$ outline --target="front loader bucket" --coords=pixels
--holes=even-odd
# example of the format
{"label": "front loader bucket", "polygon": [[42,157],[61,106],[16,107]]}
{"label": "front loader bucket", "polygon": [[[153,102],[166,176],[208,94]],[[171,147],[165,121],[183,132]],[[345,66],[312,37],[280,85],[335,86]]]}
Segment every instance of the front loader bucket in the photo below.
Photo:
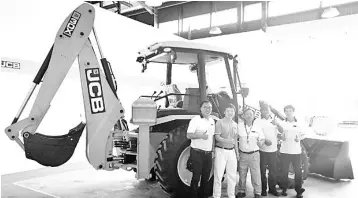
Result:
{"label": "front loader bucket", "polygon": [[342,141],[334,141],[319,139],[314,139],[306,138],[304,143],[312,148],[309,149],[310,155],[310,173],[317,173],[322,175],[328,177],[336,179],[354,179],[353,171],[351,162],[349,154],[349,141],[340,142]]}
{"label": "front loader bucket", "polygon": [[78,125],[70,130],[68,134],[59,136],[50,136],[44,135],[39,133],[33,134],[26,132],[23,134],[24,140],[25,153],[27,158],[37,161],[41,165],[54,167],[59,166],[63,164],[69,160],[72,156],[79,140],[85,127],[85,123],[82,122]]}

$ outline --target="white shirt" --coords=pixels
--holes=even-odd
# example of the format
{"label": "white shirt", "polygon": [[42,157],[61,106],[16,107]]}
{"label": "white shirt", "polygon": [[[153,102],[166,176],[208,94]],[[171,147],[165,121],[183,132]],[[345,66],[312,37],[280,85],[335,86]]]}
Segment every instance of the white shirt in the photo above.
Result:
{"label": "white shirt", "polygon": [[202,118],[198,115],[198,116],[193,117],[189,123],[188,130],[187,128],[187,133],[193,133],[197,132],[204,133],[207,131],[208,138],[207,140],[201,139],[192,139],[191,142],[191,147],[193,148],[200,149],[206,151],[212,151],[213,143],[213,138],[215,130],[215,124],[214,120],[210,117],[208,118],[210,119]]}
{"label": "white shirt", "polygon": [[[238,124],[239,136],[239,150],[243,151],[244,152],[250,152],[259,150],[258,141],[265,139],[263,132],[263,131],[260,125],[259,126],[255,120],[252,126],[252,127],[246,125],[242,122]],[[246,131],[245,129],[246,127]]]}
{"label": "white shirt", "polygon": [[[228,122],[224,120],[226,118],[219,120],[216,122],[215,135],[220,135],[221,138],[228,139],[232,139],[237,140],[238,130],[238,126],[236,122],[232,120],[231,120]],[[231,148],[235,146],[231,143],[225,143],[218,141],[216,143],[217,147],[218,146],[226,148]]]}
{"label": "white shirt", "polygon": [[295,140],[296,136],[301,140],[304,134],[301,128],[298,124],[297,122],[291,122],[285,121],[281,123],[280,123],[284,131],[283,132],[285,136],[286,140],[283,141],[281,145],[280,152],[280,153],[293,154],[301,154],[302,150],[301,149],[300,141],[296,142]]}
{"label": "white shirt", "polygon": [[272,124],[272,119],[269,119],[261,118],[256,120],[257,124],[260,125],[263,130],[264,135],[266,140],[269,140],[273,143],[269,146],[267,146],[266,144],[262,144],[264,145],[260,147],[260,151],[269,152],[276,152],[277,150],[277,137],[278,131],[277,126]]}

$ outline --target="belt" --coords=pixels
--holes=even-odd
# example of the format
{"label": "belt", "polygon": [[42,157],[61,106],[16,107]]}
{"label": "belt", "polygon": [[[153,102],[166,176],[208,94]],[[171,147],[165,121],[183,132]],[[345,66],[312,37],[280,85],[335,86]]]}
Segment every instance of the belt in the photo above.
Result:
{"label": "belt", "polygon": [[194,150],[194,151],[201,152],[207,154],[212,154],[212,151],[205,151],[200,149],[194,148],[190,148]]}
{"label": "belt", "polygon": [[234,149],[234,147],[230,148],[227,148],[219,146],[216,145],[216,147],[223,149],[230,150]]}
{"label": "belt", "polygon": [[244,153],[245,154],[252,154],[260,151],[258,150],[249,152],[245,152],[240,150],[240,152]]}

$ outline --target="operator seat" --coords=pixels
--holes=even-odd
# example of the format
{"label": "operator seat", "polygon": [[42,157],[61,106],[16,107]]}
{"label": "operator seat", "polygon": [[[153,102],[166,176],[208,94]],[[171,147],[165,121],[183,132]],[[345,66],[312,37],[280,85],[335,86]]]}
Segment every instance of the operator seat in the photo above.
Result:
{"label": "operator seat", "polygon": [[200,112],[199,108],[200,104],[200,93],[199,88],[186,88],[186,91],[183,100],[182,104],[182,108],[188,111],[193,112]]}
{"label": "operator seat", "polygon": [[[166,107],[170,107],[169,106],[176,108],[182,108],[183,104],[183,99],[182,95],[170,95],[172,96],[168,96],[168,104],[167,102]],[[179,89],[176,84],[168,84],[170,85],[165,85],[165,94],[170,94],[172,93],[177,94],[181,94],[180,90]]]}
{"label": "operator seat", "polygon": [[225,109],[230,103],[234,104],[233,101],[233,100],[226,91],[221,91],[217,93],[209,94],[208,97],[209,101],[212,103],[213,107],[213,112],[214,112],[220,115],[219,117],[224,117],[224,113]]}

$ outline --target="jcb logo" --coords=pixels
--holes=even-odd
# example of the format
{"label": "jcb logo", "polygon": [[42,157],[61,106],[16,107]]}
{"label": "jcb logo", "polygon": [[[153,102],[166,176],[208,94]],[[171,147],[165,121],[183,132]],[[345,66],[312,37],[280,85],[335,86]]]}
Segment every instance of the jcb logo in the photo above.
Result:
{"label": "jcb logo", "polygon": [[20,69],[20,63],[16,62],[6,61],[1,60],[1,67],[8,68],[16,69]]}
{"label": "jcb logo", "polygon": [[105,107],[102,88],[101,82],[99,69],[97,68],[90,68],[92,69],[87,69],[85,70],[87,82],[88,91],[89,95],[89,100],[92,114],[102,113],[105,112]]}
{"label": "jcb logo", "polygon": [[74,11],[68,23],[67,24],[65,29],[63,33],[65,35],[68,37],[71,37],[81,16],[82,15],[78,12]]}

